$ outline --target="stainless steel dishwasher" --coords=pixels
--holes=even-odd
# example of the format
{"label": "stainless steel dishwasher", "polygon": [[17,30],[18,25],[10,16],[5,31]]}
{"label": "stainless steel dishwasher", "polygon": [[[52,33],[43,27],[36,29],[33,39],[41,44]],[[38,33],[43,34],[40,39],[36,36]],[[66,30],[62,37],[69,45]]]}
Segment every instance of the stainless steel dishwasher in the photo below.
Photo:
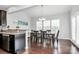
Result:
{"label": "stainless steel dishwasher", "polygon": [[3,34],[3,44],[2,48],[6,50],[7,51],[9,51],[9,35],[7,34]]}

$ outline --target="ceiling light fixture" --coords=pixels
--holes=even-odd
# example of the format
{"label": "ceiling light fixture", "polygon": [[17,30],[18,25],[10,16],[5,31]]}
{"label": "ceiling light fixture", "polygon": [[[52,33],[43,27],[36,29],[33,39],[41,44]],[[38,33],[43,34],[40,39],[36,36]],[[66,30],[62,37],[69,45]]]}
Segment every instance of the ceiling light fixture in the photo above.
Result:
{"label": "ceiling light fixture", "polygon": [[41,5],[41,18],[38,19],[41,21],[47,20],[44,18],[44,10],[43,12],[44,5]]}

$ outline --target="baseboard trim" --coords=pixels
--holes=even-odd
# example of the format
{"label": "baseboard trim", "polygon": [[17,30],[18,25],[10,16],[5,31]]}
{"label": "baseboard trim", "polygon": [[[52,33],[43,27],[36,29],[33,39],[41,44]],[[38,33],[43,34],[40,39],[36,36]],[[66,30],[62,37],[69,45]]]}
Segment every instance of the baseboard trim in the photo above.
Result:
{"label": "baseboard trim", "polygon": [[63,39],[59,38],[59,39],[64,40],[71,40],[69,39]]}
{"label": "baseboard trim", "polygon": [[79,44],[78,44],[72,40],[70,39],[59,39],[62,40],[69,40],[78,50],[79,48]]}
{"label": "baseboard trim", "polygon": [[79,48],[79,43],[78,45],[75,41],[71,40],[70,40],[73,45],[77,48]]}

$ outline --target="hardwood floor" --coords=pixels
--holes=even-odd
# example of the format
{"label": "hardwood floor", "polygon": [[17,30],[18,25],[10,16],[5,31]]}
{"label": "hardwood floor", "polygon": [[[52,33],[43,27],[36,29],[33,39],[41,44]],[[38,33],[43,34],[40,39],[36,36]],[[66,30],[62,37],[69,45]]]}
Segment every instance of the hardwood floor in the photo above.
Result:
{"label": "hardwood floor", "polygon": [[1,49],[0,50],[0,54],[11,54]]}
{"label": "hardwood floor", "polygon": [[79,53],[79,49],[74,46],[71,42],[70,40],[59,40],[58,46],[57,48],[56,41],[54,46],[56,47],[51,46],[50,42],[49,44],[44,44],[47,46],[45,46],[41,44],[40,45],[35,43],[33,43],[31,47],[28,48],[28,54],[78,54]]}
{"label": "hardwood floor", "polygon": [[[72,41],[66,40],[59,40],[58,47],[58,49],[56,44],[55,42],[55,47],[52,46],[52,44],[50,44],[50,42],[47,44],[41,44],[37,43],[39,44],[33,43],[30,45],[29,46],[28,50],[27,48],[26,51],[23,53],[21,54],[78,54],[79,53],[79,49],[74,46],[71,42]],[[0,50],[0,54],[11,54],[1,49]]]}

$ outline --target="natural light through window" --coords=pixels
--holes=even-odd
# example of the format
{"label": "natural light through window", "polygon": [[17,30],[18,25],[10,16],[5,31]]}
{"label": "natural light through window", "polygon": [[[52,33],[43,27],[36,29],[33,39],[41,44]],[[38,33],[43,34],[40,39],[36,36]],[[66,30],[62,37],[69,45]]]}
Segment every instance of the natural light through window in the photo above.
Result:
{"label": "natural light through window", "polygon": [[57,19],[53,20],[55,19],[51,20],[47,20],[41,21],[37,21],[36,26],[37,26],[36,29],[39,30],[46,30],[57,31],[55,30],[59,29],[59,23],[60,25],[59,21],[61,20]]}
{"label": "natural light through window", "polygon": [[79,43],[79,15],[77,15],[77,41],[76,39],[78,45]]}
{"label": "natural light through window", "polygon": [[42,21],[37,21],[36,26],[37,30],[42,30]]}
{"label": "natural light through window", "polygon": [[47,20],[43,22],[44,26],[44,30],[50,30],[50,20]]}
{"label": "natural light through window", "polygon": [[76,17],[73,17],[72,20],[72,38],[75,42],[76,40]]}
{"label": "natural light through window", "polygon": [[59,29],[59,19],[54,19],[56,20],[52,20],[51,23],[51,29],[53,32]]}

